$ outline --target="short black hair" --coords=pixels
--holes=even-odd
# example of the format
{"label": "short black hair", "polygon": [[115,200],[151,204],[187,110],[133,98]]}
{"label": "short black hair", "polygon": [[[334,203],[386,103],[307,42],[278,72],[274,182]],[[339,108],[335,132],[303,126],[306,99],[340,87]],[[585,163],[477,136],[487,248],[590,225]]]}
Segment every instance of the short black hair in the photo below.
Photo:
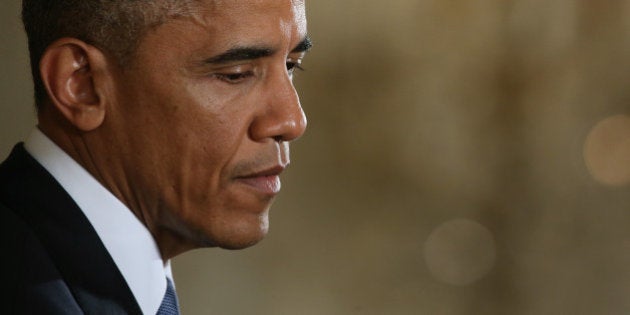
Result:
{"label": "short black hair", "polygon": [[193,3],[199,1],[191,0],[22,0],[22,19],[28,39],[28,43],[37,109],[41,109],[48,96],[39,72],[39,62],[48,46],[58,39],[65,37],[76,38],[96,47],[115,58],[120,65],[124,65],[131,60],[138,44],[145,32],[151,28],[164,23],[167,19],[188,14]]}

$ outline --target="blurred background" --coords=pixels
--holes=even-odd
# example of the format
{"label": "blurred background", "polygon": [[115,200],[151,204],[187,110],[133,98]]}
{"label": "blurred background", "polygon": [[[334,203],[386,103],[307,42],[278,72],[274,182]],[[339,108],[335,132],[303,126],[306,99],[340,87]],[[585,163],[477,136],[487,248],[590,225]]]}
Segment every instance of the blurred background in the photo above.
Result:
{"label": "blurred background", "polygon": [[[272,209],[270,234],[261,244],[242,251],[207,249],[187,253],[173,262],[183,314],[626,314],[630,312],[630,38],[630,0],[344,0],[307,1],[309,30],[316,46],[295,79],[309,120],[309,131],[293,146],[292,165],[284,179],[283,192]],[[4,0],[0,7],[0,157],[5,158],[14,143],[24,138],[35,123],[25,37],[19,22],[19,0]]]}

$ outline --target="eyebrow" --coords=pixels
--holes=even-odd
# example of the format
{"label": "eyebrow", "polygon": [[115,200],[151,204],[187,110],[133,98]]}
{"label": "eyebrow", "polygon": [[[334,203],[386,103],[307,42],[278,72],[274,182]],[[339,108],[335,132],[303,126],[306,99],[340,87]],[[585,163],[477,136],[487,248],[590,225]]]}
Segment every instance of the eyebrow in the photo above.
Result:
{"label": "eyebrow", "polygon": [[292,51],[292,53],[296,53],[305,52],[309,51],[313,46],[312,42],[309,36],[308,35],[304,37],[304,38]]}
{"label": "eyebrow", "polygon": [[[257,47],[238,47],[230,49],[227,51],[218,55],[204,60],[204,63],[209,64],[221,64],[240,61],[256,59],[267,57],[272,55],[277,51],[269,47]],[[306,52],[313,46],[310,37],[306,36],[304,38],[291,52],[294,53]]]}

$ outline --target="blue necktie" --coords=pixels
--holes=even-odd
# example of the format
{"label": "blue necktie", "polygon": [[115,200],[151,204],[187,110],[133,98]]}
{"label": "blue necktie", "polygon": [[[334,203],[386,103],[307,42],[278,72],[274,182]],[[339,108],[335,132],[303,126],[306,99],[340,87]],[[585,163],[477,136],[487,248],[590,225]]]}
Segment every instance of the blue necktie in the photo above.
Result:
{"label": "blue necktie", "polygon": [[167,288],[162,302],[158,310],[156,315],[180,315],[179,310],[177,298],[172,281],[167,278]]}

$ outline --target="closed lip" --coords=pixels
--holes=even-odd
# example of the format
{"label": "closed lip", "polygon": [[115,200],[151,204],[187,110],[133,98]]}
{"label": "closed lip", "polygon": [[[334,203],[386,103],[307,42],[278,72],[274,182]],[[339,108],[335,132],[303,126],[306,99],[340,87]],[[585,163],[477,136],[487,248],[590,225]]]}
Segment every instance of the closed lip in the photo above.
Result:
{"label": "closed lip", "polygon": [[253,178],[258,177],[275,176],[279,175],[284,171],[285,167],[278,165],[262,170],[263,171],[258,171],[235,177],[238,179]]}
{"label": "closed lip", "polygon": [[280,192],[281,186],[280,175],[285,168],[281,166],[275,166],[260,171],[256,171],[242,176],[237,176],[236,179],[237,181],[246,185],[261,194],[271,196],[278,194]]}

